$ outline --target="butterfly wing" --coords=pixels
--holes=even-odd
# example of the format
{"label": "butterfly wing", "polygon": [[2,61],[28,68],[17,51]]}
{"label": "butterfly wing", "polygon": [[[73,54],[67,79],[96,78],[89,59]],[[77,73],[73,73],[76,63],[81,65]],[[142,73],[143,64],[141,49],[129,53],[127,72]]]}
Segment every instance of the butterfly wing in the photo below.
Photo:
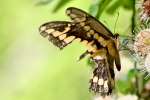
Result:
{"label": "butterfly wing", "polygon": [[111,39],[110,42],[107,44],[108,52],[110,55],[111,56],[114,58],[115,64],[118,71],[122,70],[121,69],[120,57],[119,52],[115,44],[115,41],[114,43]]}
{"label": "butterfly wing", "polygon": [[113,88],[114,88],[114,80],[115,76],[114,71],[114,66],[113,68],[114,64],[113,65],[114,58],[113,60],[112,56],[110,56],[107,50],[107,48],[101,48],[101,49],[97,51],[97,52],[92,55],[92,59],[95,63],[96,65],[96,67],[93,72],[93,76],[90,82],[91,83],[90,86],[90,90],[94,91],[96,93],[101,93],[101,95],[105,95],[104,96],[109,94],[111,93]]}
{"label": "butterfly wing", "polygon": [[73,22],[61,21],[53,21],[51,22],[46,23],[42,25],[41,25],[39,29],[40,33],[43,37],[48,37],[48,38],[53,44],[61,49],[68,45],[69,44],[74,40],[76,39],[80,39],[81,41],[82,42],[90,47],[89,49],[93,49],[92,48],[96,49],[97,47],[95,43],[97,42],[93,40],[93,37],[88,37],[87,35],[87,31],[82,27],[78,24],[72,23]]}
{"label": "butterfly wing", "polygon": [[68,44],[64,42],[63,39],[66,38],[66,35],[63,34],[68,34],[66,33],[70,30],[70,26],[68,25],[72,24],[70,22],[62,21],[61,22],[57,21],[52,21],[54,22],[49,22],[42,25],[41,25],[39,29],[40,33],[43,37],[48,37],[48,40],[52,42],[53,44],[61,49],[67,45]]}
{"label": "butterfly wing", "polygon": [[67,15],[71,18],[73,22],[79,23],[83,23],[85,25],[89,26],[101,35],[107,37],[112,38],[113,36],[112,32],[108,29],[100,22],[95,18],[84,11],[77,8],[71,7],[66,10]]}

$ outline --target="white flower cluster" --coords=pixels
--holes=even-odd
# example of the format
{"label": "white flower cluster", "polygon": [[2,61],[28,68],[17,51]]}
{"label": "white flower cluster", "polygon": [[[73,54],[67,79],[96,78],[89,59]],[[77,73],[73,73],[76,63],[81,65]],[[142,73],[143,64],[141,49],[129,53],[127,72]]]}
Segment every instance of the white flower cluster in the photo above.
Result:
{"label": "white flower cluster", "polygon": [[140,15],[141,19],[141,21],[143,21],[148,22],[150,19],[150,0],[144,0],[143,4],[142,5],[142,11]]}
{"label": "white flower cluster", "polygon": [[146,57],[150,52],[150,29],[144,29],[146,30],[141,30],[136,37],[134,44],[134,51],[139,55],[143,57]]}

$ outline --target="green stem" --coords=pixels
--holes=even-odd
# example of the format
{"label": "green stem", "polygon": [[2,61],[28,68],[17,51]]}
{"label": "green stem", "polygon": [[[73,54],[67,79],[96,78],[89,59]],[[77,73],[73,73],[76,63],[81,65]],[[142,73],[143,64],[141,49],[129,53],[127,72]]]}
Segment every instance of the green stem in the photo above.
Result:
{"label": "green stem", "polygon": [[[132,30],[132,34],[135,35],[134,30],[134,29],[136,25],[136,19],[135,21],[136,15],[136,7],[135,9],[136,2],[137,1],[133,0],[133,6],[132,4],[133,10],[132,8],[133,11],[131,21],[132,21],[132,25],[131,30]],[[140,85],[139,80],[140,80],[137,74],[136,75],[135,77],[136,81],[135,80],[136,88],[136,93],[139,99],[140,99],[141,95],[139,93],[140,89],[139,91],[139,83]],[[139,71],[137,69],[137,61],[134,62],[134,67],[135,71]]]}
{"label": "green stem", "polygon": [[132,24],[131,31],[132,29],[132,34],[135,35],[134,31],[135,25],[135,21],[136,11],[135,7],[136,3],[135,0],[133,0],[133,6],[132,4],[133,9],[132,7],[133,11],[131,20]]}
{"label": "green stem", "polygon": [[98,9],[97,13],[95,17],[96,17],[98,20],[102,12],[102,4],[104,4],[105,0],[100,0],[98,5]]}

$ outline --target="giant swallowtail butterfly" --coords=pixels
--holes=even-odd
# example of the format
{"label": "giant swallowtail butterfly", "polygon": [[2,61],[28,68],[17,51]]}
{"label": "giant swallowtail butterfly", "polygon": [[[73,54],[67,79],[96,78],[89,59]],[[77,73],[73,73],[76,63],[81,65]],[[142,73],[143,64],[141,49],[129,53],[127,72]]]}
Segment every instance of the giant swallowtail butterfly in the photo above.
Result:
{"label": "giant swallowtail butterfly", "polygon": [[71,7],[66,10],[66,14],[70,17],[72,21],[54,21],[48,22],[40,26],[39,30],[41,35],[44,37],[48,37],[49,41],[50,41],[56,46],[62,49],[69,44],[74,40],[78,39],[87,46],[87,51],[80,56],[80,59],[84,58],[88,53],[95,64],[95,68],[93,72],[93,76],[91,80],[90,81],[90,90],[96,92],[94,93],[99,93],[102,95],[107,95],[111,93],[113,88],[114,88],[115,83],[114,78],[115,78],[114,67],[114,61],[118,71],[120,71],[121,67],[120,63],[120,59],[117,47],[117,35],[113,35],[111,31],[104,26],[103,24],[93,17],[87,13],[77,8]]}

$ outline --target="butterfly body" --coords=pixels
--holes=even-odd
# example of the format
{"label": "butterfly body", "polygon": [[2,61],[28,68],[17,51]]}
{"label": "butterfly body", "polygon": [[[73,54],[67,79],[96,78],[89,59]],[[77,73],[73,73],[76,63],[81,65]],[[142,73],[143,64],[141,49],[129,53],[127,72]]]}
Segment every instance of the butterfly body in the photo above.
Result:
{"label": "butterfly body", "polygon": [[107,94],[111,93],[111,92],[114,87],[114,76],[115,78],[114,71],[114,60],[118,70],[122,69],[121,68],[119,54],[116,43],[117,39],[116,36],[111,33],[103,24],[93,17],[87,13],[77,8],[71,7],[66,10],[67,15],[73,20],[71,22],[67,21],[52,21],[41,25],[39,30],[42,36],[44,37],[48,37],[48,38],[53,44],[61,49],[62,49],[73,41],[78,39],[80,42],[87,46],[87,51],[80,56],[80,59],[84,58],[86,55],[90,54],[90,58],[95,62],[96,66],[95,70],[93,72],[93,77],[90,82],[91,84],[89,89],[97,93]]}

